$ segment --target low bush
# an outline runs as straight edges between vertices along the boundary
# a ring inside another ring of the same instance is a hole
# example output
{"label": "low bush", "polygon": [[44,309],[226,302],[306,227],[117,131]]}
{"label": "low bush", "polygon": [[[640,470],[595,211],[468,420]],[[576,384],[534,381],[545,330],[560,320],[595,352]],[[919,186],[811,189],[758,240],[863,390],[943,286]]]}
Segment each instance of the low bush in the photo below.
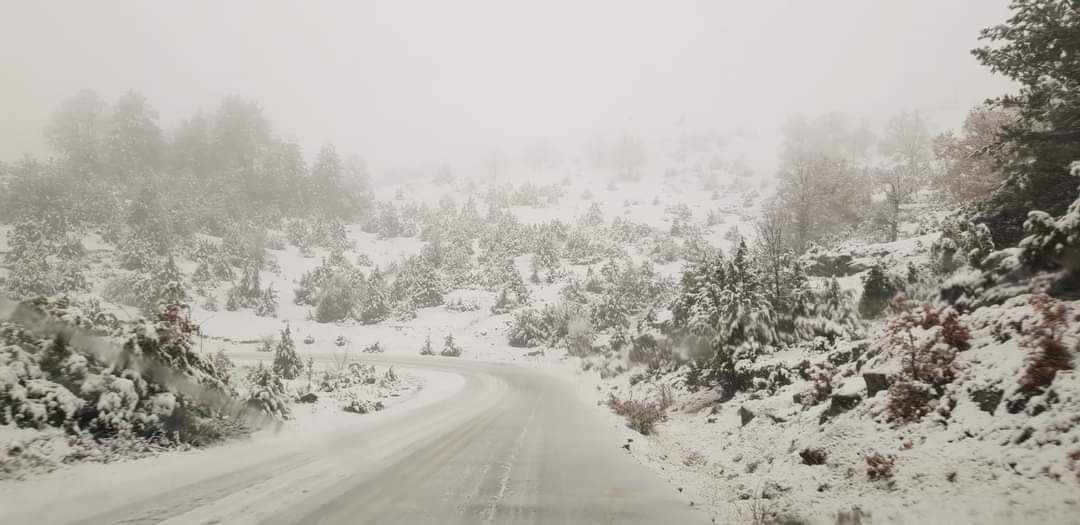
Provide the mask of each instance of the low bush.
{"label": "low bush", "polygon": [[54,428],[81,444],[64,460],[81,459],[91,449],[103,452],[110,442],[141,442],[157,448],[183,445],[203,446],[237,433],[237,424],[230,422],[239,399],[230,385],[226,360],[209,358],[193,350],[193,338],[199,328],[188,318],[186,308],[175,304],[149,321],[120,322],[92,312],[92,305],[77,306],[66,299],[37,300],[19,304],[10,318],[0,322],[0,424],[39,429]]}
{"label": "low bush", "polygon": [[886,349],[895,353],[901,364],[901,370],[896,380],[889,386],[888,416],[890,420],[905,422],[916,421],[932,411],[934,401],[942,397],[946,386],[956,378],[954,363],[957,353],[969,349],[970,332],[961,323],[955,310],[949,309],[939,311],[928,305],[916,309],[903,300],[895,303],[899,312],[886,326]]}
{"label": "low bush", "polygon": [[873,481],[892,478],[895,471],[895,457],[891,455],[885,455],[875,452],[865,455],[866,469],[868,478]]}
{"label": "low bush", "polygon": [[434,351],[430,335],[426,337],[425,342],[420,351],[420,355],[435,355],[435,351]]}
{"label": "low bush", "polygon": [[803,449],[800,453],[800,456],[804,465],[816,466],[825,464],[827,458],[827,454],[824,450],[815,448],[808,448]]}
{"label": "low bush", "polygon": [[636,400],[630,399],[622,400],[611,394],[607,403],[608,407],[615,413],[625,418],[629,427],[643,435],[651,435],[655,430],[655,425],[667,419],[667,411],[674,403],[670,388],[661,388],[656,399]]}
{"label": "low bush", "polygon": [[439,354],[445,357],[460,357],[462,354],[462,348],[456,344],[452,334],[448,334],[445,339],[443,348]]}
{"label": "low bush", "polygon": [[1020,380],[1021,391],[1028,395],[1034,395],[1040,393],[1052,383],[1058,372],[1073,369],[1072,354],[1060,337],[1066,329],[1071,318],[1068,306],[1041,293],[1033,297],[1029,302],[1040,318],[1022,343],[1031,350],[1031,356]]}
{"label": "low bush", "polygon": [[288,396],[281,376],[273,368],[267,367],[260,362],[257,366],[249,370],[245,378],[248,390],[246,402],[247,406],[265,415],[279,419],[286,419],[289,415]]}

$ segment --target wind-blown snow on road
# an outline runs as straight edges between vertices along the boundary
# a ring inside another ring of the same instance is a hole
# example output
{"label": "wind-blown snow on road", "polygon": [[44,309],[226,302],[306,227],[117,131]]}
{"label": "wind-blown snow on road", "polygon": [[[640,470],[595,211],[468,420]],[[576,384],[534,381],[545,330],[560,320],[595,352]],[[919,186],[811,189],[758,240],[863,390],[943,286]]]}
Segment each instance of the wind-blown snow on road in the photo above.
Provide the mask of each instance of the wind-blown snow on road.
{"label": "wind-blown snow on road", "polygon": [[[385,412],[356,418],[358,424],[317,431],[283,431],[279,436],[216,448],[197,454],[176,454],[151,461],[98,467],[81,477],[98,483],[81,483],[79,469],[15,487],[4,492],[1,522],[162,523],[603,523],[690,523],[706,521],[682,496],[625,453],[617,437],[577,395],[570,381],[549,373],[522,366],[449,359],[376,356],[364,361],[408,367],[438,380],[415,399]],[[103,470],[112,470],[111,483],[101,483]],[[56,505],[57,498],[70,504]]]}

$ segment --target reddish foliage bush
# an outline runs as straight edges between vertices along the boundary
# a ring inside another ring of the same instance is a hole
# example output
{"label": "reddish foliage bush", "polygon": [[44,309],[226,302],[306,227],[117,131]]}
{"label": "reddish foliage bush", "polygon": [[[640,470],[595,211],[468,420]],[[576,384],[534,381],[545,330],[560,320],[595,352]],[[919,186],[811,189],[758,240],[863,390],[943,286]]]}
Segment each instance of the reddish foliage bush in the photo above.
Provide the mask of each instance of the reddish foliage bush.
{"label": "reddish foliage bush", "polygon": [[1037,394],[1052,383],[1058,371],[1073,369],[1071,352],[1057,339],[1046,338],[1039,341],[1033,358],[1026,369],[1020,380],[1021,387],[1024,392],[1030,394]]}
{"label": "reddish foliage bush", "polygon": [[1033,350],[1033,355],[1024,373],[1019,380],[1023,392],[1030,395],[1035,395],[1051,384],[1058,371],[1073,369],[1072,354],[1061,339],[1062,334],[1068,326],[1069,318],[1068,306],[1042,294],[1032,298],[1030,302],[1033,308],[1040,316],[1038,323],[1033,327],[1033,332],[1025,339],[1025,346]]}
{"label": "reddish foliage bush", "polygon": [[898,381],[889,386],[889,398],[887,406],[888,420],[893,421],[909,422],[918,421],[930,411],[929,404],[935,397],[933,391],[927,384],[913,381]]}
{"label": "reddish foliage bush", "polygon": [[[886,330],[890,342],[898,347],[902,355],[901,361],[902,367],[898,378],[889,389],[888,411],[890,420],[907,422],[916,421],[928,413],[932,401],[942,396],[946,385],[952,382],[956,376],[954,365],[956,354],[970,348],[970,331],[960,322],[959,315],[953,310],[936,310],[928,304],[916,309],[901,301],[898,308],[899,314],[888,323]],[[929,335],[917,333],[917,329],[930,331]]]}
{"label": "reddish foliage bush", "polygon": [[865,459],[867,466],[867,475],[871,481],[891,478],[894,474],[895,466],[895,457],[891,455],[884,455],[876,452],[866,455]]}
{"label": "reddish foliage bush", "polygon": [[814,406],[828,399],[833,391],[832,377],[836,370],[834,366],[828,362],[816,363],[811,365],[809,361],[803,361],[799,367],[799,371],[802,378],[812,382],[812,387],[798,394],[798,402],[807,407]]}
{"label": "reddish foliage bush", "polygon": [[959,322],[958,315],[955,311],[950,310],[942,320],[940,326],[942,327],[941,338],[947,345],[960,351],[967,351],[970,347],[970,331]]}
{"label": "reddish foliage bush", "polygon": [[666,412],[675,403],[670,387],[665,386],[659,387],[658,399],[638,400],[628,399],[622,400],[611,394],[607,403],[614,413],[626,418],[628,426],[632,429],[644,435],[649,435],[654,431],[656,423],[666,420],[667,416]]}

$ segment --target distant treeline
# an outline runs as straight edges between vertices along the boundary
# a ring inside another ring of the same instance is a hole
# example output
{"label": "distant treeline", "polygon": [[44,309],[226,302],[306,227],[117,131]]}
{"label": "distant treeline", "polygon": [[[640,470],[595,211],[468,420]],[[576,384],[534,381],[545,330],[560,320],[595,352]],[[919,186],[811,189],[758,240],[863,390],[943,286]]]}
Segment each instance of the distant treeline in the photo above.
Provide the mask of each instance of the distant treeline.
{"label": "distant treeline", "polygon": [[344,220],[361,217],[370,206],[368,176],[363,161],[356,157],[342,158],[331,143],[321,148],[312,164],[307,163],[300,145],[277,134],[258,103],[236,96],[226,97],[212,113],[199,112],[181,121],[175,129],[162,129],[158,113],[143,95],[130,91],[111,103],[92,91],[81,91],[63,103],[53,114],[43,133],[51,154],[46,158],[26,157],[14,163],[0,163],[0,220],[11,222],[22,220],[61,221],[66,228],[146,220],[132,215],[150,214],[169,223],[167,231],[221,233],[228,224],[243,221],[270,225],[284,218],[313,216]]}

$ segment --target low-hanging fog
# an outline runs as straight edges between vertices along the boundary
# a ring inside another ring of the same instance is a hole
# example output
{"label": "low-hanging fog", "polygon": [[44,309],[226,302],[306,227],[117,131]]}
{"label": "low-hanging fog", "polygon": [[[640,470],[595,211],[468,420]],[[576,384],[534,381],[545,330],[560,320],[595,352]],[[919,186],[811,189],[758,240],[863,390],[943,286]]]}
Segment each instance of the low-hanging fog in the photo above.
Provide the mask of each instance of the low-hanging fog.
{"label": "low-hanging fog", "polygon": [[778,128],[788,114],[840,111],[879,123],[900,110],[917,109],[940,128],[954,127],[973,104],[1006,91],[1004,80],[980,66],[967,50],[975,46],[978,30],[1006,18],[1006,3],[971,0],[874,3],[857,0],[829,2],[502,2],[493,0],[460,2],[136,2],[10,2],[0,20],[0,159],[11,161],[26,153],[44,153],[41,129],[57,106],[80,89],[94,89],[108,101],[131,89],[144,95],[159,112],[166,129],[200,108],[212,111],[225,95],[238,94],[259,101],[279,131],[298,141],[310,157],[322,143],[333,142],[342,153],[362,155],[378,174],[379,170],[445,162],[465,168],[493,150],[515,153],[528,143],[543,139],[571,152],[593,134],[631,131],[646,136],[663,134],[679,121],[703,128],[752,130],[757,140],[747,155],[759,171],[771,172]]}

